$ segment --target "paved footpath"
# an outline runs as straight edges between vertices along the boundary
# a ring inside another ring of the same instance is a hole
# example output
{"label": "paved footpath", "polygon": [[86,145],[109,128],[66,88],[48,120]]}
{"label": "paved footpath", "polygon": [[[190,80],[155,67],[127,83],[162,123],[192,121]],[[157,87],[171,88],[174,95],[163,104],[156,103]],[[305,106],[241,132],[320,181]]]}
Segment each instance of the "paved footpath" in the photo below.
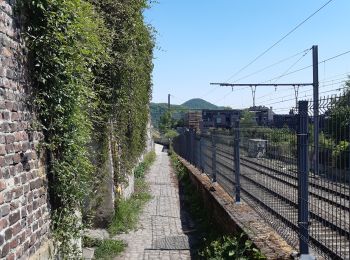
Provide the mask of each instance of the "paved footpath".
{"label": "paved footpath", "polygon": [[127,234],[116,235],[116,238],[121,239],[127,242],[128,246],[122,254],[115,259],[159,259],[163,260],[170,259],[191,259],[188,238],[184,233],[187,225],[181,222],[179,193],[176,181],[170,171],[170,161],[166,152],[162,152],[162,146],[156,144],[155,148],[157,156],[155,161],[146,177],[147,182],[150,184],[151,193],[153,197],[151,201],[147,203],[140,217],[139,225],[138,229]]}

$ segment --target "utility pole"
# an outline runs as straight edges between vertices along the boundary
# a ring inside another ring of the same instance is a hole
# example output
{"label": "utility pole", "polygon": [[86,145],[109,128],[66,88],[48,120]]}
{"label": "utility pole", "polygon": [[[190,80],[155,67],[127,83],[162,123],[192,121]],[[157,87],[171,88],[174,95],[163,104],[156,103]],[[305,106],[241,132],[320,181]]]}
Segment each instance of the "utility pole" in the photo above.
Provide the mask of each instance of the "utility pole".
{"label": "utility pole", "polygon": [[314,174],[318,175],[319,171],[319,83],[318,62],[318,47],[319,46],[316,45],[312,46],[313,62],[313,102],[314,124],[314,152],[315,156],[314,165]]}
{"label": "utility pole", "polygon": [[168,95],[168,109],[170,112],[170,99],[171,95],[169,93]]}

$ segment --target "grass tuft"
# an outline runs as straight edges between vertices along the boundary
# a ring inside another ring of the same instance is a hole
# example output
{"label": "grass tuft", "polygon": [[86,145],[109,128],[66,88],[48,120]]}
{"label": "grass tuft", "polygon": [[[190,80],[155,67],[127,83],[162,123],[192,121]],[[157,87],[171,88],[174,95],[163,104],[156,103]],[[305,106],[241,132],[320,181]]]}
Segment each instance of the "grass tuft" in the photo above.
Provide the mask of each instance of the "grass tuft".
{"label": "grass tuft", "polygon": [[123,252],[126,246],[126,242],[119,240],[110,240],[112,239],[101,240],[85,236],[84,238],[83,236],[83,246],[86,247],[95,248],[95,252],[94,259],[111,259],[115,257],[122,252]]}
{"label": "grass tuft", "polygon": [[102,240],[95,250],[95,256],[94,254],[95,259],[112,259],[118,255],[119,253],[123,252],[126,246],[125,242],[124,242],[120,240]]}
{"label": "grass tuft", "polygon": [[113,235],[135,229],[137,225],[140,214],[144,206],[152,197],[149,191],[149,186],[145,179],[145,174],[155,160],[156,156],[155,152],[153,151],[145,155],[144,161],[137,166],[134,172],[135,174],[135,190],[133,194],[130,199],[125,200],[121,199],[116,202],[116,213],[108,229],[109,233]]}

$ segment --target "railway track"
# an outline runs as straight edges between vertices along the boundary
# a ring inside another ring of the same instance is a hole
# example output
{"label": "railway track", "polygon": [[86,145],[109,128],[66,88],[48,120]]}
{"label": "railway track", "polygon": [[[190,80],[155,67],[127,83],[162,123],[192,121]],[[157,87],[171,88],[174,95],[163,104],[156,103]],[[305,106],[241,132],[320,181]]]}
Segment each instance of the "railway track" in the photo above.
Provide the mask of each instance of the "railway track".
{"label": "railway track", "polygon": [[[310,180],[310,199],[309,203],[310,213],[310,241],[319,249],[326,254],[332,259],[350,259],[350,255],[349,251],[350,243],[349,190],[347,186],[329,185],[318,180]],[[297,194],[298,182],[297,174],[292,167],[284,167],[290,169],[284,170],[276,169],[268,165],[260,163],[254,159],[241,156],[241,190],[250,198],[252,202],[256,203],[270,213],[277,217],[290,228],[296,232],[298,231],[298,214],[297,210],[298,202]],[[217,178],[219,183],[231,194],[234,187],[233,164],[232,147],[225,147],[222,145],[217,145]],[[210,160],[210,151],[206,151],[206,160]],[[211,164],[207,162],[205,169],[210,170]]]}
{"label": "railway track", "polygon": [[[246,156],[241,156],[241,163],[247,165],[259,167],[259,171],[263,171],[265,174],[269,174],[275,178],[289,183],[296,186],[298,181],[296,166],[284,164],[285,170],[280,170],[265,164],[261,163],[261,160],[250,158]],[[343,202],[349,202],[350,198],[350,190],[349,186],[337,183],[331,182],[320,177],[310,174],[310,178],[309,183],[310,187],[315,189],[313,189],[313,195],[317,196],[321,193],[319,191],[317,194],[316,189],[321,190],[336,196],[339,198],[344,199]],[[233,157],[232,152],[226,151],[229,149],[223,149],[218,147],[217,150],[222,153],[220,155],[232,161]],[[271,159],[265,159],[265,162],[274,161]],[[342,204],[342,202],[338,202],[338,204]],[[347,209],[349,206],[347,204]]]}

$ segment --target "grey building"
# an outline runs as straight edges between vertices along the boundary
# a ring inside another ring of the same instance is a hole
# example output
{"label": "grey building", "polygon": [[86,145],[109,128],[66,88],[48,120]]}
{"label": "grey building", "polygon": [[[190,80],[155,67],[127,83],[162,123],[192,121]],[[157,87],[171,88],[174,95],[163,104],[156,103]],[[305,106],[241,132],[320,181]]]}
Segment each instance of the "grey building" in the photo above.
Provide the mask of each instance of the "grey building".
{"label": "grey building", "polygon": [[254,106],[256,107],[251,107],[247,110],[250,112],[255,113],[255,117],[256,121],[259,126],[269,126],[273,124],[274,111],[273,113],[272,108],[273,107],[269,108],[264,106]]}
{"label": "grey building", "polygon": [[235,121],[236,121],[240,118],[241,114],[241,110],[235,109],[231,109],[229,110],[202,110],[202,118],[201,127],[202,129],[214,127],[215,128],[230,128],[234,126]]}

